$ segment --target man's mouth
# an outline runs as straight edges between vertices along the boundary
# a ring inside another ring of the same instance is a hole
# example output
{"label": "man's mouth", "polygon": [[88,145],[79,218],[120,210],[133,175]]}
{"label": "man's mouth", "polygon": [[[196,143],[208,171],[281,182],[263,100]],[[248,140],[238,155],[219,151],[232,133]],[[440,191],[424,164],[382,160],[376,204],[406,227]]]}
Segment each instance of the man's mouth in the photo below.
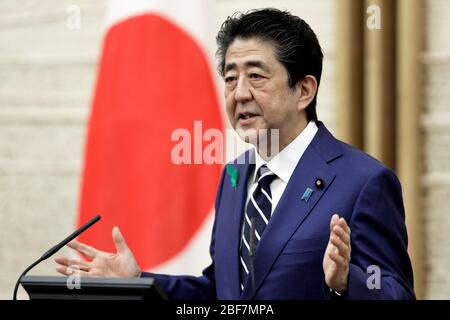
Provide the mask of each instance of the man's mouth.
{"label": "man's mouth", "polygon": [[255,113],[247,112],[241,112],[243,113],[239,113],[238,119],[238,123],[243,126],[252,124],[259,115]]}
{"label": "man's mouth", "polygon": [[243,119],[244,120],[250,119],[251,118],[257,116],[257,114],[252,113],[248,112],[244,112],[239,114],[239,120]]}

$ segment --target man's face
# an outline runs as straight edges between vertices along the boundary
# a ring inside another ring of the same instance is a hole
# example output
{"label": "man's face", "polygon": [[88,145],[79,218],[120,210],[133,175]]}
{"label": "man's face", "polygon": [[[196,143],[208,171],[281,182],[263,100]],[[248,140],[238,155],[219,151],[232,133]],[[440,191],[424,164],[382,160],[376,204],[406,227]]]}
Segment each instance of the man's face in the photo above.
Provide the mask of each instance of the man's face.
{"label": "man's face", "polygon": [[284,66],[276,59],[273,45],[269,42],[252,39],[235,39],[228,49],[225,56],[225,71],[224,69],[226,110],[233,129],[246,131],[252,128],[257,135],[260,129],[279,129],[280,150],[292,141],[301,131],[305,125],[304,111],[298,109],[299,93],[300,89],[292,90],[288,85],[288,73]]}

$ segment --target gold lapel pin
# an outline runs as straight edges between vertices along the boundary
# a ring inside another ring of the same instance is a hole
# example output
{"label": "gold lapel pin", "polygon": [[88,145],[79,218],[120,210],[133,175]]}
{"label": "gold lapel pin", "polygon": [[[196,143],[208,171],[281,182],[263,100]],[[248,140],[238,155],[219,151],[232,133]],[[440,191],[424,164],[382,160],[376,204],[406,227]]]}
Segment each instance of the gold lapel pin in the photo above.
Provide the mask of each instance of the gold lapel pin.
{"label": "gold lapel pin", "polygon": [[319,189],[323,189],[324,185],[324,183],[322,179],[321,178],[317,178],[315,182],[315,184],[318,190]]}

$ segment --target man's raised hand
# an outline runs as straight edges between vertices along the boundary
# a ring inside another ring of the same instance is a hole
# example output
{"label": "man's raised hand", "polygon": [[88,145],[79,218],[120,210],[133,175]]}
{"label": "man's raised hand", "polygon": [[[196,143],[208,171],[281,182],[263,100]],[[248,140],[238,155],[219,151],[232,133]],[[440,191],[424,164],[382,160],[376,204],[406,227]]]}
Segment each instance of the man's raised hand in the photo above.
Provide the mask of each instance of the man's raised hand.
{"label": "man's raised hand", "polygon": [[87,261],[77,258],[72,259],[60,256],[54,259],[57,264],[56,271],[64,275],[68,276],[72,274],[76,271],[82,276],[93,277],[140,277],[141,271],[134,257],[118,227],[114,227],[112,231],[112,236],[116,249],[116,253],[103,252],[92,247],[77,241],[73,241],[68,244],[69,247],[88,257],[91,261]]}
{"label": "man's raised hand", "polygon": [[350,239],[351,231],[344,218],[339,218],[338,214],[334,214],[330,222],[330,237],[328,245],[325,252],[323,263],[323,268],[325,276],[325,281],[328,287],[333,289],[341,293],[345,292],[347,290],[348,282],[349,267],[351,256],[351,243]]}

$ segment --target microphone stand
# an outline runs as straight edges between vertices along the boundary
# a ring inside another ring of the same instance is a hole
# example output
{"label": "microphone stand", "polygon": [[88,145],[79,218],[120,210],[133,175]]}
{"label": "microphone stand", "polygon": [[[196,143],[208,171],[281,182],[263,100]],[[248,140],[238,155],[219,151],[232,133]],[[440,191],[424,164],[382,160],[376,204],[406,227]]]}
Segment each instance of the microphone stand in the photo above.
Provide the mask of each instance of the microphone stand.
{"label": "microphone stand", "polygon": [[19,277],[15,285],[13,295],[13,300],[17,300],[17,293],[20,282],[23,276],[38,264],[43,261],[47,259],[57,252],[60,249],[83,232],[90,227],[95,223],[101,219],[100,215],[97,215],[77,230],[63,240],[61,242],[54,246],[42,255],[38,260],[33,263],[27,268],[25,270]]}

